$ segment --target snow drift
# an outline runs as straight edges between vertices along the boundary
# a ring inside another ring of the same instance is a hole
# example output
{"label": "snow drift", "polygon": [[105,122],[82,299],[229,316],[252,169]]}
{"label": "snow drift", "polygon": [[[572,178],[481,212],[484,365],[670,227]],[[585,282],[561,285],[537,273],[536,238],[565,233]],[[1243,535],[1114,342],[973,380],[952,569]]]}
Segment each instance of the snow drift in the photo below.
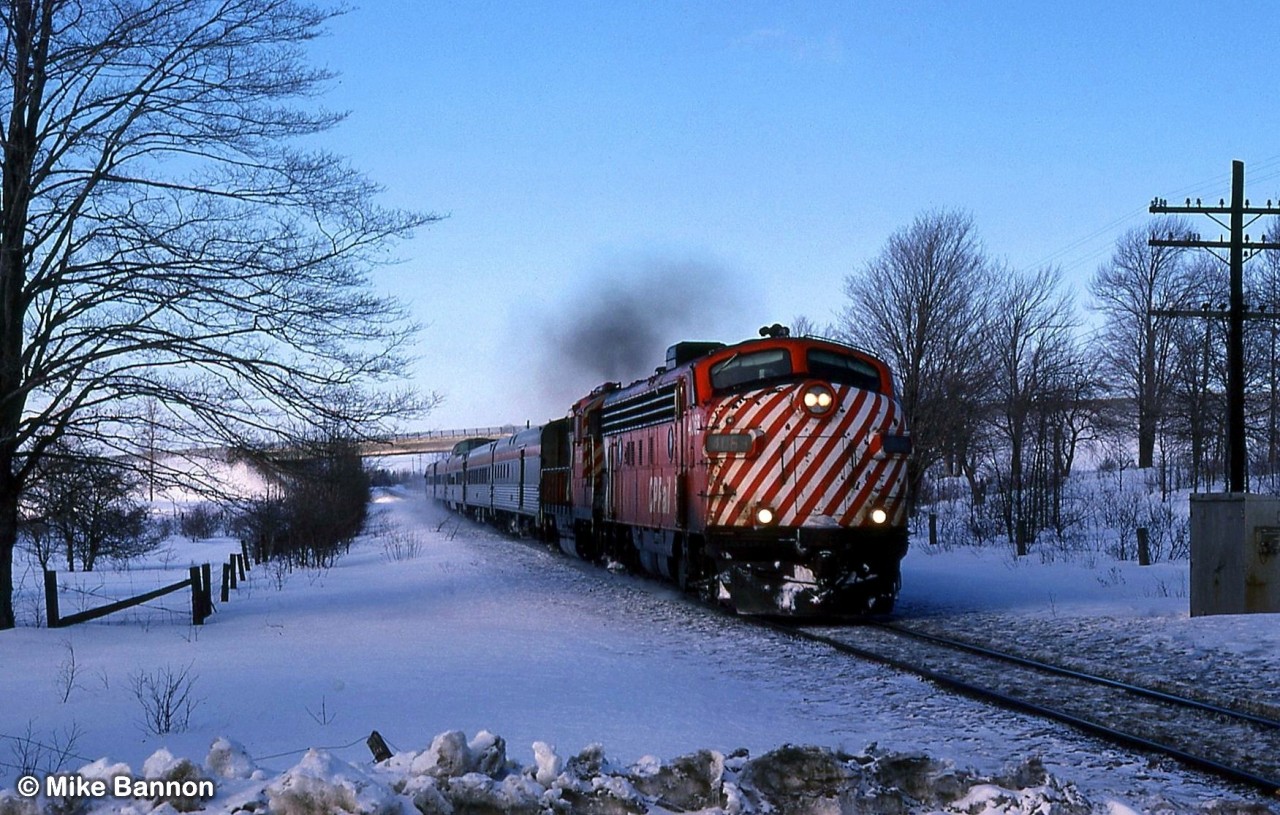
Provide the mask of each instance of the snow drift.
{"label": "snow drift", "polygon": [[[289,815],[464,815],[564,815],[637,815],[672,812],[798,815],[812,813],[1049,813],[1065,815],[1116,810],[1114,802],[1097,808],[1073,786],[1049,776],[1035,757],[1001,776],[981,775],[919,753],[884,752],[873,745],[856,756],[817,746],[786,745],[752,759],[744,749],[727,755],[706,749],[665,762],[649,755],[626,767],[609,760],[600,745],[592,745],[565,761],[544,741],[533,744],[534,763],[526,766],[510,758],[503,738],[483,731],[469,741],[460,730],[439,734],[426,749],[399,753],[380,763],[357,766],[322,750],[310,749],[294,767],[276,775],[259,768],[243,747],[223,737],[214,741],[202,768],[161,749],[144,763],[142,778],[213,778],[218,792],[209,800],[177,797],[115,799],[21,798],[10,792],[0,793],[0,815],[77,815],[193,812]],[[85,776],[131,775],[130,767],[102,759],[79,770]],[[1222,811],[1216,803],[1199,811]],[[1175,811],[1190,810],[1169,802]]]}

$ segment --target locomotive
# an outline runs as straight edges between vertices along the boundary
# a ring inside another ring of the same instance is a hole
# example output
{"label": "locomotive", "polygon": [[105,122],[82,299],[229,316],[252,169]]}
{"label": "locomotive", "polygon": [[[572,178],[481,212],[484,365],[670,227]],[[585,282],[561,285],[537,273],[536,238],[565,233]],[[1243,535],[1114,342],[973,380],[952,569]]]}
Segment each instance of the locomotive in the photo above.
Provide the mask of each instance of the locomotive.
{"label": "locomotive", "polygon": [[681,588],[746,614],[791,615],[885,613],[892,609],[900,584],[900,562],[907,550],[907,461],[912,445],[887,364],[861,349],[823,338],[794,336],[777,324],[742,343],[681,342],[668,348],[666,364],[650,377],[625,386],[609,381],[575,403],[565,417],[498,439],[468,439],[427,469],[427,494],[460,512],[554,542],[570,556],[613,563],[671,580]]}

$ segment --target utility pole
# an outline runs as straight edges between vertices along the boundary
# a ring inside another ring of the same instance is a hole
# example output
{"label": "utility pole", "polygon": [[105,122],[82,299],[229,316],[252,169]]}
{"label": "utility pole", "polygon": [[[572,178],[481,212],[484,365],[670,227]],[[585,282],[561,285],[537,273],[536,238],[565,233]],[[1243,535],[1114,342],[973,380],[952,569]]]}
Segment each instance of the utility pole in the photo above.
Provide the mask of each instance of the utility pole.
{"label": "utility pole", "polygon": [[[1229,231],[1229,241],[1204,241],[1196,234],[1163,238],[1151,237],[1149,246],[1206,248],[1211,250],[1227,250],[1230,273],[1230,294],[1227,318],[1229,322],[1228,339],[1227,403],[1229,493],[1247,493],[1246,470],[1244,365],[1243,331],[1245,318],[1271,318],[1275,315],[1247,313],[1243,293],[1243,264],[1259,250],[1280,249],[1280,243],[1263,240],[1251,241],[1243,229],[1265,215],[1280,215],[1280,207],[1273,207],[1270,200],[1265,207],[1251,207],[1244,196],[1244,163],[1236,159],[1232,165],[1231,206],[1225,206],[1221,198],[1217,206],[1202,206],[1198,198],[1193,205],[1189,198],[1184,206],[1170,206],[1165,199],[1154,199],[1149,210],[1152,214],[1205,214]],[[1179,310],[1158,313],[1167,316],[1189,316],[1193,313]],[[1224,224],[1219,215],[1229,216],[1229,222]],[[1252,216],[1246,224],[1244,216]],[[1214,251],[1214,257],[1223,258]]]}

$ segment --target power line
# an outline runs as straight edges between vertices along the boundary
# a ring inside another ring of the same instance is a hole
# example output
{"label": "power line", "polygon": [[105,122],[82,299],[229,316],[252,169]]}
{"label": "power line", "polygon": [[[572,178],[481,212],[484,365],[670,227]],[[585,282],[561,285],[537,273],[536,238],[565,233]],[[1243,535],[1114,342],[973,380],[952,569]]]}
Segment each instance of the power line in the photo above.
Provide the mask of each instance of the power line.
{"label": "power line", "polygon": [[[1032,267],[1040,267],[1059,261],[1063,271],[1070,271],[1087,265],[1113,251],[1114,243],[1109,241],[1103,245],[1087,250],[1083,254],[1073,257],[1074,251],[1088,245],[1128,223],[1135,222],[1148,211],[1144,206],[1124,213],[1101,226],[1064,244],[1035,262]],[[1198,194],[1204,199],[1206,192],[1217,189],[1221,182],[1220,175],[1188,184],[1168,193],[1168,199],[1176,200],[1189,196],[1193,198]],[[1280,178],[1280,154],[1252,163],[1255,184],[1274,179]],[[1275,197],[1280,199],[1280,192]]]}

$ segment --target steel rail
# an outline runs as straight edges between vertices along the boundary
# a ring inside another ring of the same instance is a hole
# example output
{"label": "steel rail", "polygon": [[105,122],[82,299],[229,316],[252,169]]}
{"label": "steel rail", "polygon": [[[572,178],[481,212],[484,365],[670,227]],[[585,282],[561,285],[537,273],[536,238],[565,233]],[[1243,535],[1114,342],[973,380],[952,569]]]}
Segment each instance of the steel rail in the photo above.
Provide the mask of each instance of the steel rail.
{"label": "steel rail", "polygon": [[879,663],[919,676],[941,686],[980,700],[993,702],[1003,707],[1059,722],[1119,744],[1170,757],[1190,766],[1228,780],[1254,787],[1274,797],[1280,797],[1280,780],[1263,777],[1248,770],[1230,766],[1179,748],[1091,721],[1060,710],[1053,709],[959,679],[909,662],[790,625],[758,619],[757,623],[794,637],[821,643],[838,651]]}
{"label": "steel rail", "polygon": [[1280,729],[1280,720],[1214,704],[1126,682],[1050,664],[977,645],[884,622],[869,620],[861,623],[875,628],[995,659],[1041,671],[1117,689],[1148,698],[1244,721],[1274,729]]}

